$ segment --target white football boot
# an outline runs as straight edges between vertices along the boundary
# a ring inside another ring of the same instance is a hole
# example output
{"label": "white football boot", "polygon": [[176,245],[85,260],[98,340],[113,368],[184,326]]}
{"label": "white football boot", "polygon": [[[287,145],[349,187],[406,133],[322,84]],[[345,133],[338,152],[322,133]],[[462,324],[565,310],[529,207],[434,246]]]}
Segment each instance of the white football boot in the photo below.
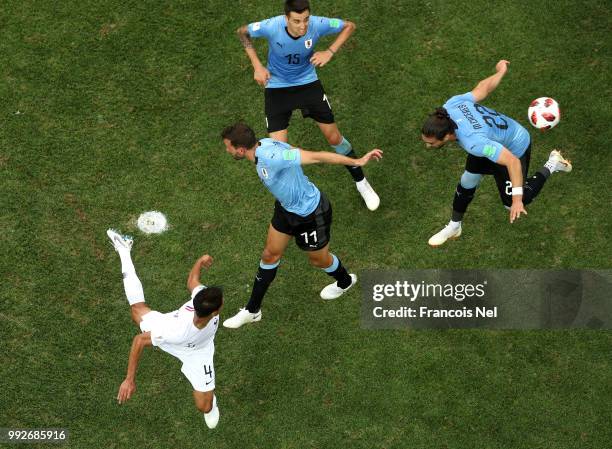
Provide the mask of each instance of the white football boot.
{"label": "white football boot", "polygon": [[545,167],[552,173],[557,172],[572,172],[572,165],[570,160],[564,159],[561,153],[557,150],[554,150],[550,153],[548,161],[545,163]]}
{"label": "white football boot", "polygon": [[220,412],[217,406],[216,394],[213,398],[213,405],[211,411],[207,413],[204,413],[204,419],[206,424],[210,429],[214,429],[217,425],[219,421],[220,416]]}
{"label": "white football boot", "polygon": [[460,224],[458,226],[454,226],[449,223],[440,231],[434,235],[429,239],[428,244],[433,247],[437,247],[442,245],[449,239],[456,239],[460,236],[462,232],[462,228]]}
{"label": "white football boot", "polygon": [[339,297],[346,292],[353,286],[357,283],[357,276],[354,274],[350,274],[351,280],[351,284],[347,288],[343,289],[337,286],[337,282],[330,284],[323,288],[320,294],[321,298],[325,300],[331,300],[335,299]]}
{"label": "white football boot", "polygon": [[242,325],[257,322],[261,320],[262,316],[261,310],[256,313],[251,313],[245,308],[241,308],[237,314],[223,322],[223,327],[235,329],[241,327]]}
{"label": "white football boot", "polygon": [[116,251],[125,250],[130,251],[132,247],[133,243],[133,239],[131,236],[118,234],[118,232],[112,229],[107,229],[107,235],[111,241],[112,244]]}
{"label": "white football boot", "polygon": [[375,211],[379,207],[380,203],[380,199],[374,190],[368,182],[366,178],[356,183],[357,189],[366,204],[367,208],[371,211]]}

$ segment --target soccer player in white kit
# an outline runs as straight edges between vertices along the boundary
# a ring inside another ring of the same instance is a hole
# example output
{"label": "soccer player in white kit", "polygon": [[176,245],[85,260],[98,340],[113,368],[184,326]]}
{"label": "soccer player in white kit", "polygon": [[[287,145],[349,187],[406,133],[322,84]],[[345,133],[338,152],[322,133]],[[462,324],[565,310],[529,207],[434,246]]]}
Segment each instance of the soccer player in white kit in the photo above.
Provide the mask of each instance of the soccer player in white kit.
{"label": "soccer player in white kit", "polygon": [[132,319],[143,332],[134,337],[130,352],[126,378],[120,386],[117,399],[120,404],[128,400],[136,390],[135,377],[140,356],[144,347],[154,345],[182,361],[181,371],[192,385],[195,405],[204,415],[205,422],[210,429],[215,428],[219,420],[220,413],[214,393],[215,383],[215,374],[213,361],[214,349],[214,337],[218,328],[220,311],[223,304],[222,290],[217,287],[205,287],[200,282],[200,274],[202,267],[209,268],[213,261],[212,256],[204,255],[195,262],[188,276],[187,286],[191,293],[191,299],[177,310],[164,314],[152,310],[146,305],[142,285],[136,273],[130,254],[133,242],[131,237],[122,235],[109,228],[107,234],[120,258],[125,292],[131,308]]}

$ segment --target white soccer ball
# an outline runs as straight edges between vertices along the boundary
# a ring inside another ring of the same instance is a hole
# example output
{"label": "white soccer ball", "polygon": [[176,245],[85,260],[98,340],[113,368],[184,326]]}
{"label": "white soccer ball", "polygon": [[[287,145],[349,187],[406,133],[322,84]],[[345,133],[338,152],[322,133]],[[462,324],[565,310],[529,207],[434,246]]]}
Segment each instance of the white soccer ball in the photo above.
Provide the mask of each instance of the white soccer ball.
{"label": "white soccer ball", "polygon": [[544,130],[555,127],[560,122],[561,114],[558,103],[554,99],[547,97],[541,97],[533,101],[528,109],[528,118],[531,125],[539,129]]}
{"label": "white soccer ball", "polygon": [[137,224],[138,228],[145,234],[160,234],[168,229],[168,224],[166,216],[162,213],[158,211],[149,211],[141,214],[138,219]]}

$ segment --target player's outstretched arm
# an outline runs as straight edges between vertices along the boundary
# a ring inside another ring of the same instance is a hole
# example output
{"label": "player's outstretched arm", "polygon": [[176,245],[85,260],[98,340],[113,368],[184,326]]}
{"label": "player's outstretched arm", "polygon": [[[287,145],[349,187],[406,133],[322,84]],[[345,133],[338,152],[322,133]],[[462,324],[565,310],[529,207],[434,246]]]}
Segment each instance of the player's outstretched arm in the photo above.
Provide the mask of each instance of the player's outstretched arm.
{"label": "player's outstretched arm", "polygon": [[523,196],[522,192],[523,184],[523,180],[522,169],[520,160],[507,149],[503,148],[498,159],[497,163],[506,166],[509,174],[510,180],[512,184],[512,204],[510,210],[510,222],[512,223],[520,217],[521,213],[527,214],[522,201]]}
{"label": "player's outstretched arm", "polygon": [[245,24],[236,31],[241,42],[250,60],[254,70],[254,78],[257,83],[262,86],[265,86],[271,77],[270,73],[267,69],[261,62],[253,46],[253,43],[251,37],[248,32],[248,28]]}
{"label": "player's outstretched arm", "polygon": [[205,254],[196,260],[193,266],[188,275],[187,284],[187,289],[191,292],[202,283],[200,281],[201,271],[202,267],[209,269],[213,262],[213,258],[209,255]]}
{"label": "player's outstretched arm", "polygon": [[489,94],[495,90],[503,78],[507,71],[507,67],[510,62],[506,60],[500,60],[496,65],[496,73],[493,75],[479,82],[472,92],[476,102],[479,102],[485,99]]}
{"label": "player's outstretched arm", "polygon": [[327,64],[340,49],[356,29],[356,25],[352,22],[348,21],[344,21],[343,29],[342,30],[334,41],[326,50],[315,52],[309,61],[316,67],[322,67]]}
{"label": "player's outstretched arm", "polygon": [[152,345],[150,332],[145,332],[134,337],[129,356],[128,367],[126,377],[120,386],[117,398],[120,405],[130,399],[132,395],[136,390],[135,379],[138,363],[144,347]]}
{"label": "player's outstretched arm", "polygon": [[300,150],[301,161],[301,165],[306,165],[319,163],[323,163],[336,165],[363,166],[373,159],[377,160],[381,160],[383,156],[383,151],[379,149],[374,149],[366,154],[362,157],[357,159],[347,157],[339,154],[326,151],[312,151]]}

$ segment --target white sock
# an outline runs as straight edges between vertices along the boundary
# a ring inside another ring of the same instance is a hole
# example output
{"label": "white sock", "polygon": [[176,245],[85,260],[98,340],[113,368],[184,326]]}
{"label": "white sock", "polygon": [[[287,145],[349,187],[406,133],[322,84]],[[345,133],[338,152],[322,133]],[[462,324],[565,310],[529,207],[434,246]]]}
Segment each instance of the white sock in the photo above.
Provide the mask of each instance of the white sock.
{"label": "white sock", "polygon": [[127,299],[130,306],[138,303],[145,302],[143,288],[141,282],[134,271],[126,273],[123,273],[124,278],[123,279],[124,288]]}
{"label": "white sock", "polygon": [[120,250],[118,251],[121,261],[121,267],[123,278],[124,289],[128,302],[130,306],[145,301],[144,293],[142,285],[136,273],[135,268],[131,259],[130,250]]}
{"label": "white sock", "polygon": [[116,252],[118,252],[121,262],[121,271],[124,273],[131,272],[135,272],[135,268],[132,261],[130,251],[126,249],[120,249]]}
{"label": "white sock", "polygon": [[460,221],[455,221],[451,220],[448,225],[449,226],[453,229],[457,229],[462,226],[461,225],[462,222]]}

